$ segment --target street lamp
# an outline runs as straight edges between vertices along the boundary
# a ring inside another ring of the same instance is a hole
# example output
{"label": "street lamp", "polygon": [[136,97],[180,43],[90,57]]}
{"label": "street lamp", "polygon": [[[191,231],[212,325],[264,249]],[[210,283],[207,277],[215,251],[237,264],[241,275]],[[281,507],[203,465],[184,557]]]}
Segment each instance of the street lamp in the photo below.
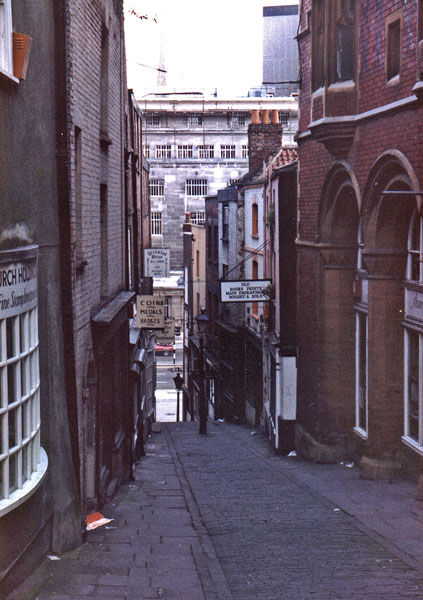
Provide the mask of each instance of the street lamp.
{"label": "street lamp", "polygon": [[205,309],[201,309],[201,314],[197,315],[196,319],[197,323],[198,333],[200,341],[200,368],[199,372],[200,376],[200,391],[199,414],[199,434],[207,434],[207,401],[205,395],[205,380],[204,357],[204,338],[208,325],[209,319],[205,313]]}
{"label": "street lamp", "polygon": [[180,418],[179,419],[180,398],[180,391],[182,390],[183,380],[179,371],[173,379],[177,393],[177,398],[176,421],[179,422]]}

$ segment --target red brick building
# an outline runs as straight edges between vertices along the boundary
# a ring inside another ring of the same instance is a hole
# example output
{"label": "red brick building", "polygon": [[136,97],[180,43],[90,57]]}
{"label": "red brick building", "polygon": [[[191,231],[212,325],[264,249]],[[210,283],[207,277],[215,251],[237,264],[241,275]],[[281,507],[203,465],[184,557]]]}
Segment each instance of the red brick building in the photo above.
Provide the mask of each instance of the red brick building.
{"label": "red brick building", "polygon": [[363,478],[390,478],[400,474],[417,478],[423,447],[423,225],[421,214],[423,165],[420,140],[423,127],[423,109],[420,98],[422,68],[423,8],[422,2],[331,0],[303,0],[300,5],[299,41],[301,90],[300,94],[298,236],[298,373],[297,446],[301,454],[315,461],[335,461],[352,456],[359,460]]}

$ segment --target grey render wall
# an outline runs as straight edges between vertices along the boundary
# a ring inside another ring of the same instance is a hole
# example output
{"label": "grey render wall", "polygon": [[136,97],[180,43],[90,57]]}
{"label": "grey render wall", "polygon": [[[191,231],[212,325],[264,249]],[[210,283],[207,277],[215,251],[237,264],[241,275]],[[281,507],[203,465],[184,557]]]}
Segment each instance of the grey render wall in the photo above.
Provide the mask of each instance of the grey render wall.
{"label": "grey render wall", "polygon": [[[197,129],[188,128],[187,122],[188,114],[179,114],[176,122],[169,120],[167,129],[160,129],[145,125],[144,132],[144,142],[150,146],[150,179],[165,179],[165,198],[151,197],[151,211],[163,211],[163,237],[152,236],[152,247],[171,247],[171,270],[181,270],[183,262],[182,226],[185,212],[205,211],[204,196],[194,197],[187,197],[185,193],[185,183],[187,179],[206,179],[208,183],[207,195],[214,194],[220,189],[226,187],[230,181],[240,178],[248,169],[248,158],[242,158],[242,146],[248,144],[246,125],[235,129],[228,127],[227,113],[205,117],[205,126]],[[155,149],[158,144],[172,144],[172,158],[155,160]],[[194,159],[177,159],[177,145],[193,145]],[[215,150],[215,159],[198,159],[198,149],[199,145],[213,145]],[[236,159],[220,159],[220,146],[222,145],[236,145]]]}
{"label": "grey render wall", "polygon": [[[263,8],[263,82],[295,81],[298,77],[298,47],[296,39],[298,23],[298,5],[290,6],[272,6]],[[284,85],[268,85],[264,86],[269,92],[273,90],[276,96],[286,96],[298,91],[298,84],[286,84]]]}

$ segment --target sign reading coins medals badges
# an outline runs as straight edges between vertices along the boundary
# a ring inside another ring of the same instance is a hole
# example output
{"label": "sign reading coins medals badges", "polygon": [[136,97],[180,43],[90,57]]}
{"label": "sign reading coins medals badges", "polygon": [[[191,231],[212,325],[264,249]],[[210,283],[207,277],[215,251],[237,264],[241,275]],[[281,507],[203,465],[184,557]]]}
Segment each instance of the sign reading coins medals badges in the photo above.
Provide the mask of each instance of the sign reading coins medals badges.
{"label": "sign reading coins medals badges", "polygon": [[138,328],[147,329],[163,329],[165,325],[165,321],[164,314],[165,316],[164,296],[145,295],[147,296],[137,296],[137,306],[136,323]]}
{"label": "sign reading coins medals badges", "polygon": [[37,306],[37,247],[30,246],[26,248],[13,251],[0,252],[0,319],[12,317],[25,312]]}
{"label": "sign reading coins medals badges", "polygon": [[271,280],[245,280],[243,281],[221,281],[221,302],[261,302],[269,300],[269,296],[266,292],[271,284]]}
{"label": "sign reading coins medals badges", "polygon": [[169,276],[170,264],[170,248],[146,248],[144,251],[144,269],[146,277],[153,277],[160,278]]}

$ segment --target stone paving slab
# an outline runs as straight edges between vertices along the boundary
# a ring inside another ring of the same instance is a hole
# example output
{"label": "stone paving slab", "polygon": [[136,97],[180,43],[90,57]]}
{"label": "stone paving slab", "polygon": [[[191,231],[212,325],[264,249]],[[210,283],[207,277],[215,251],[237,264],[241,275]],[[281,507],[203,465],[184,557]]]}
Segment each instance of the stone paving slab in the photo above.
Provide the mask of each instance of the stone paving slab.
{"label": "stone paving slab", "polygon": [[[423,598],[423,564],[417,555],[411,556],[401,551],[400,543],[409,533],[408,543],[415,541],[416,517],[411,515],[410,506],[421,516],[421,505],[405,493],[411,488],[406,482],[396,482],[395,487],[359,480],[357,470],[343,466],[310,465],[297,459],[275,456],[263,436],[242,426],[209,424],[210,436],[189,435],[186,425],[167,424],[166,428],[200,511],[201,518],[214,546],[233,597],[238,600],[358,599],[363,600],[401,600],[407,598]],[[378,499],[382,499],[383,511],[378,515],[381,523],[374,523]],[[388,514],[402,515],[401,526],[392,524]],[[356,488],[360,494],[359,502],[353,495]],[[366,510],[371,508],[374,514],[366,517]],[[393,497],[387,499],[390,489],[394,491]],[[350,516],[348,509],[353,506],[354,514]],[[395,537],[402,526],[402,535]]]}
{"label": "stone paving slab", "polygon": [[122,488],[114,500],[102,509],[103,515],[115,519],[108,525],[88,534],[87,541],[81,548],[58,561],[48,562],[8,600],[78,600],[92,598],[119,600],[259,600],[401,600],[423,598],[423,505],[415,500],[415,488],[407,482],[371,482],[359,480],[357,468],[341,465],[312,465],[297,458],[275,456],[265,438],[259,433],[243,426],[209,423],[208,436],[199,436],[197,423],[167,423],[149,442],[146,456],[138,464],[134,481]]}

